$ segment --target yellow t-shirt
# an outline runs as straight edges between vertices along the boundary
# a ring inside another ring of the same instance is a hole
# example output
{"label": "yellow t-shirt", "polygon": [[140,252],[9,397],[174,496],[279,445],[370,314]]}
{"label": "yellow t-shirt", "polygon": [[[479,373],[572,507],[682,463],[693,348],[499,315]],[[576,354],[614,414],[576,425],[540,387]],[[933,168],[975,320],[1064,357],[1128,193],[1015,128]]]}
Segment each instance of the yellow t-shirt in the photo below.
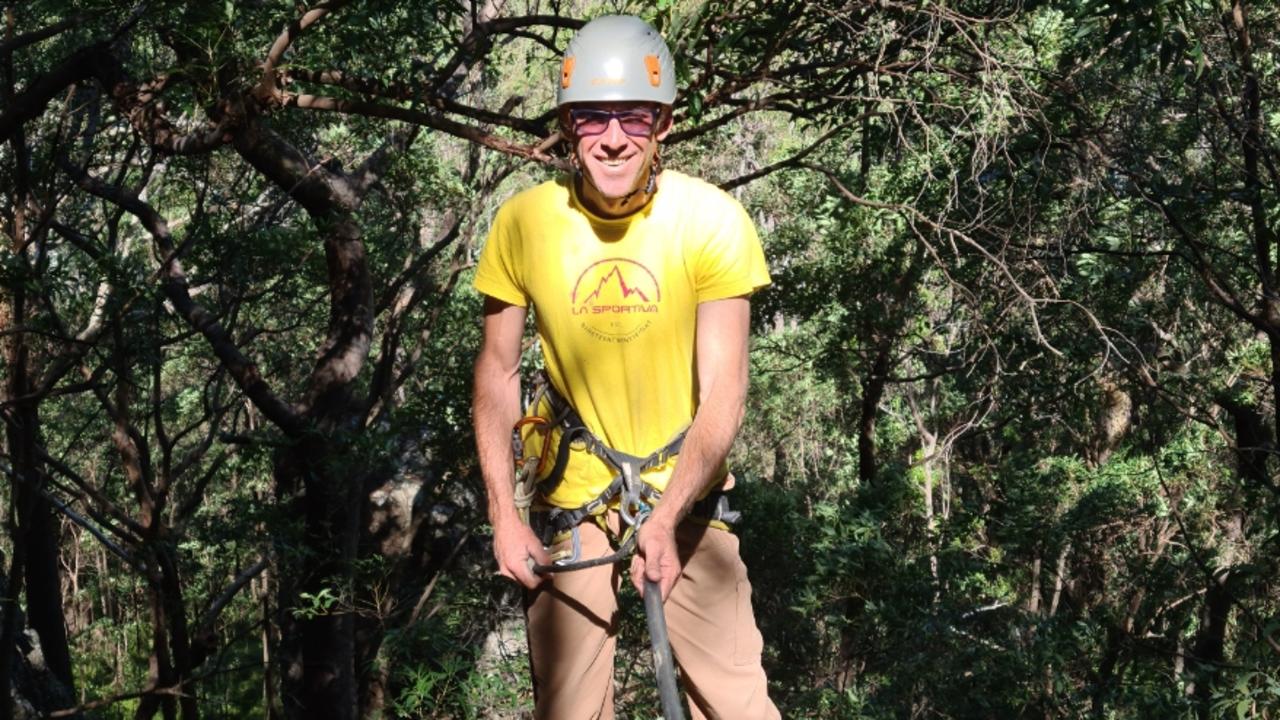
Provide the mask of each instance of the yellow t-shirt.
{"label": "yellow t-shirt", "polygon": [[[697,303],[744,295],[770,284],[769,274],[754,226],[742,206],[725,192],[700,180],[669,170],[663,173],[659,190],[645,207],[624,219],[603,219],[588,212],[579,202],[568,178],[547,182],[516,195],[499,209],[480,258],[473,285],[482,293],[513,305],[532,306],[547,372],[557,391],[577,410],[587,428],[611,448],[642,457],[659,448],[692,420],[698,401],[694,356]],[[560,507],[575,508],[597,497],[611,483],[613,468],[586,450],[574,447],[561,483],[546,501]],[[675,461],[645,473],[643,479],[658,490],[665,488]],[[542,447],[539,433],[526,433],[525,453],[537,454]],[[549,471],[559,439],[556,432],[544,472]]]}

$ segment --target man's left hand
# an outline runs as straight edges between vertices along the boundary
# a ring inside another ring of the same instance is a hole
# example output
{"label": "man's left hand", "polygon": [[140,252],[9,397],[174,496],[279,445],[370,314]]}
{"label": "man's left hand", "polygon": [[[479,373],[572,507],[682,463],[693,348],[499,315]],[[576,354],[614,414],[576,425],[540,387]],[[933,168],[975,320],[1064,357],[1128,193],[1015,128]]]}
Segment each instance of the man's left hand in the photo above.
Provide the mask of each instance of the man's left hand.
{"label": "man's left hand", "polygon": [[645,579],[658,583],[663,601],[668,598],[681,573],[681,565],[673,527],[652,519],[641,525],[637,540],[637,554],[632,558],[631,569],[631,579],[638,592],[643,596]]}

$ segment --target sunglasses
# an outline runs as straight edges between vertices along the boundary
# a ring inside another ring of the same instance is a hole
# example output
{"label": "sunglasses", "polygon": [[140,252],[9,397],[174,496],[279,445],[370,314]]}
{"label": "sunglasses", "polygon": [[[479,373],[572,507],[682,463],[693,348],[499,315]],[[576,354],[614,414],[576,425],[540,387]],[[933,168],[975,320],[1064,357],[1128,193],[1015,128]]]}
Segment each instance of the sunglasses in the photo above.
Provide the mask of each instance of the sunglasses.
{"label": "sunglasses", "polygon": [[657,109],[646,107],[641,107],[616,111],[582,108],[574,108],[569,111],[570,125],[576,136],[589,136],[602,134],[607,130],[611,121],[616,118],[623,132],[629,136],[640,137],[649,135],[653,129],[657,119]]}

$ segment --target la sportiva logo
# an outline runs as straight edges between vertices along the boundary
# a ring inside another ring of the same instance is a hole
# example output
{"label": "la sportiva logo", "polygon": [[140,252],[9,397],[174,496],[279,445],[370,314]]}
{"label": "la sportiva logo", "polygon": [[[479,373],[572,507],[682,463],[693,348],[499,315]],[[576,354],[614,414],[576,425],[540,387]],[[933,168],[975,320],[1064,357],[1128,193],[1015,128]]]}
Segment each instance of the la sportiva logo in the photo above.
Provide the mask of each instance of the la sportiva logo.
{"label": "la sportiva logo", "polygon": [[650,326],[660,307],[661,292],[655,275],[642,264],[626,258],[610,258],[591,264],[580,274],[575,284],[571,298],[572,314],[581,319],[582,327],[597,338],[617,342],[626,342],[632,340]]}

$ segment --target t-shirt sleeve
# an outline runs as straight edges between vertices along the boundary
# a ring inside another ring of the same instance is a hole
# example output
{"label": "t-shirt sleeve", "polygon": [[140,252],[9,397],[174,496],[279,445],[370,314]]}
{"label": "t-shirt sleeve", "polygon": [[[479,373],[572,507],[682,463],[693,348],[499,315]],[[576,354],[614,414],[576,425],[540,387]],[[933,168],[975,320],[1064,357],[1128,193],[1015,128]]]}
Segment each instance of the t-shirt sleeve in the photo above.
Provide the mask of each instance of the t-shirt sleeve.
{"label": "t-shirt sleeve", "polygon": [[478,292],[513,305],[528,307],[529,301],[520,270],[522,266],[518,228],[513,220],[508,206],[503,206],[497,213],[480,255],[473,284]]}
{"label": "t-shirt sleeve", "polygon": [[743,207],[735,199],[725,196],[726,206],[718,221],[705,236],[707,240],[698,253],[695,276],[698,303],[750,294],[770,284],[771,280],[759,238],[753,223]]}

